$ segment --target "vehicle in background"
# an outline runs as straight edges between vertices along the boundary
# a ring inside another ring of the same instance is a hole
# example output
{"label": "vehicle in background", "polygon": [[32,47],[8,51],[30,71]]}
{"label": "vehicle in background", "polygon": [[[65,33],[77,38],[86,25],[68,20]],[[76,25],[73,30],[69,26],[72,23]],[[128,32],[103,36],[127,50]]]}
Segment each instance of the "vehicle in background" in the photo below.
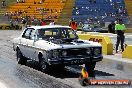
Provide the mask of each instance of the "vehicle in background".
{"label": "vehicle in background", "polygon": [[82,29],[82,31],[87,32],[100,32],[103,33],[101,32],[106,33],[108,32],[108,30],[101,28],[101,27],[96,25],[96,26],[89,24],[83,24]]}

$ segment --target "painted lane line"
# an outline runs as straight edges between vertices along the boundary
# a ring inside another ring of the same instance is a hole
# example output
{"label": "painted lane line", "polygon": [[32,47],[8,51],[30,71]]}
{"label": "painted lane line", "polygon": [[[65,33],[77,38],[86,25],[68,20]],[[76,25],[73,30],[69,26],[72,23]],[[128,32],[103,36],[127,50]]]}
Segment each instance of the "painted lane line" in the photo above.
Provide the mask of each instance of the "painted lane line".
{"label": "painted lane line", "polygon": [[130,63],[131,65],[132,61],[132,60],[127,58],[117,57],[113,57],[109,55],[103,55],[104,59],[108,59],[118,61],[128,63]]}

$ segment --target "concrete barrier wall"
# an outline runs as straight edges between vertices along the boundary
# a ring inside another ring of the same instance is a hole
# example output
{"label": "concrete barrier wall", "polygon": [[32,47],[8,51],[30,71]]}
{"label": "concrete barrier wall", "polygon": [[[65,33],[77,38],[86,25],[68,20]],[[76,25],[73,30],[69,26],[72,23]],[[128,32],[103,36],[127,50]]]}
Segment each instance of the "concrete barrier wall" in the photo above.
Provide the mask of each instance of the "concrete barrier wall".
{"label": "concrete barrier wall", "polygon": [[[10,25],[6,24],[1,24],[0,26],[0,30],[16,30],[15,27],[15,25],[12,29]],[[18,29],[21,30],[22,28],[22,26],[20,25],[18,25]]]}
{"label": "concrete barrier wall", "polygon": [[128,58],[132,59],[132,45],[128,45],[122,54],[123,59],[124,58]]}
{"label": "concrete barrier wall", "polygon": [[102,47],[102,53],[106,55],[112,55],[113,53],[113,45],[111,39],[107,36],[101,35],[97,35],[93,34],[95,35],[89,34],[79,34],[79,38],[86,40],[97,42],[101,43]]}

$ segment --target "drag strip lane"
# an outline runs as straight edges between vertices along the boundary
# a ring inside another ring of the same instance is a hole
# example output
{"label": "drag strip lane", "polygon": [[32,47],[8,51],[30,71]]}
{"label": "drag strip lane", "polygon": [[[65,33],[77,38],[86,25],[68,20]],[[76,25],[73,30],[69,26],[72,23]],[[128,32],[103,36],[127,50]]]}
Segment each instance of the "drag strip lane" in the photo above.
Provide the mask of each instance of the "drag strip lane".
{"label": "drag strip lane", "polygon": [[[52,70],[52,72],[47,73],[43,73],[37,69],[34,62],[29,60],[26,66],[22,65],[18,65],[16,59],[15,53],[12,48],[12,45],[11,40],[15,37],[21,33],[18,31],[7,31],[9,30],[5,31],[4,32],[0,31],[0,39],[1,37],[0,44],[0,81],[1,79],[3,84],[3,81],[5,85],[10,88],[10,87],[13,88],[85,88],[81,86],[78,81],[78,76],[79,76],[81,71],[81,67],[79,66],[65,67],[64,71]],[[108,60],[104,58],[104,60],[100,62],[98,62],[96,67],[95,69],[96,75],[96,79],[131,79],[132,81],[132,65],[130,64],[125,64],[121,62],[110,60]],[[88,88],[106,88],[106,86],[88,86]],[[132,86],[122,86],[124,87],[116,86],[112,86],[115,88],[132,88]],[[111,88],[111,86],[107,86],[107,88]],[[7,37],[4,36],[9,36]]]}

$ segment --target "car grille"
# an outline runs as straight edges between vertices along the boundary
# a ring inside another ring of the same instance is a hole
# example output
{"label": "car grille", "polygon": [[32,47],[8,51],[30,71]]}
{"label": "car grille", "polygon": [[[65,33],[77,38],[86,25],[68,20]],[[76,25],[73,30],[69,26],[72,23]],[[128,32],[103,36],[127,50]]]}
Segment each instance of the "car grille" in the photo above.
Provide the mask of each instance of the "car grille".
{"label": "car grille", "polygon": [[67,55],[65,56],[72,57],[78,57],[87,56],[86,50],[88,49],[83,48],[81,49],[72,49],[62,50],[67,52]]}
{"label": "car grille", "polygon": [[[91,53],[89,54],[87,54],[87,48],[83,48],[69,49],[65,49],[60,52],[62,53],[64,51],[68,53],[66,54],[68,55],[64,56],[61,54],[61,57],[74,57],[74,58],[77,57],[75,58],[82,57],[87,57],[96,56],[94,57],[99,56],[103,53],[100,52],[102,52],[102,48],[100,47],[96,47],[92,48],[92,46],[90,49]],[[99,48],[98,52],[95,52],[97,48],[98,50]]]}

